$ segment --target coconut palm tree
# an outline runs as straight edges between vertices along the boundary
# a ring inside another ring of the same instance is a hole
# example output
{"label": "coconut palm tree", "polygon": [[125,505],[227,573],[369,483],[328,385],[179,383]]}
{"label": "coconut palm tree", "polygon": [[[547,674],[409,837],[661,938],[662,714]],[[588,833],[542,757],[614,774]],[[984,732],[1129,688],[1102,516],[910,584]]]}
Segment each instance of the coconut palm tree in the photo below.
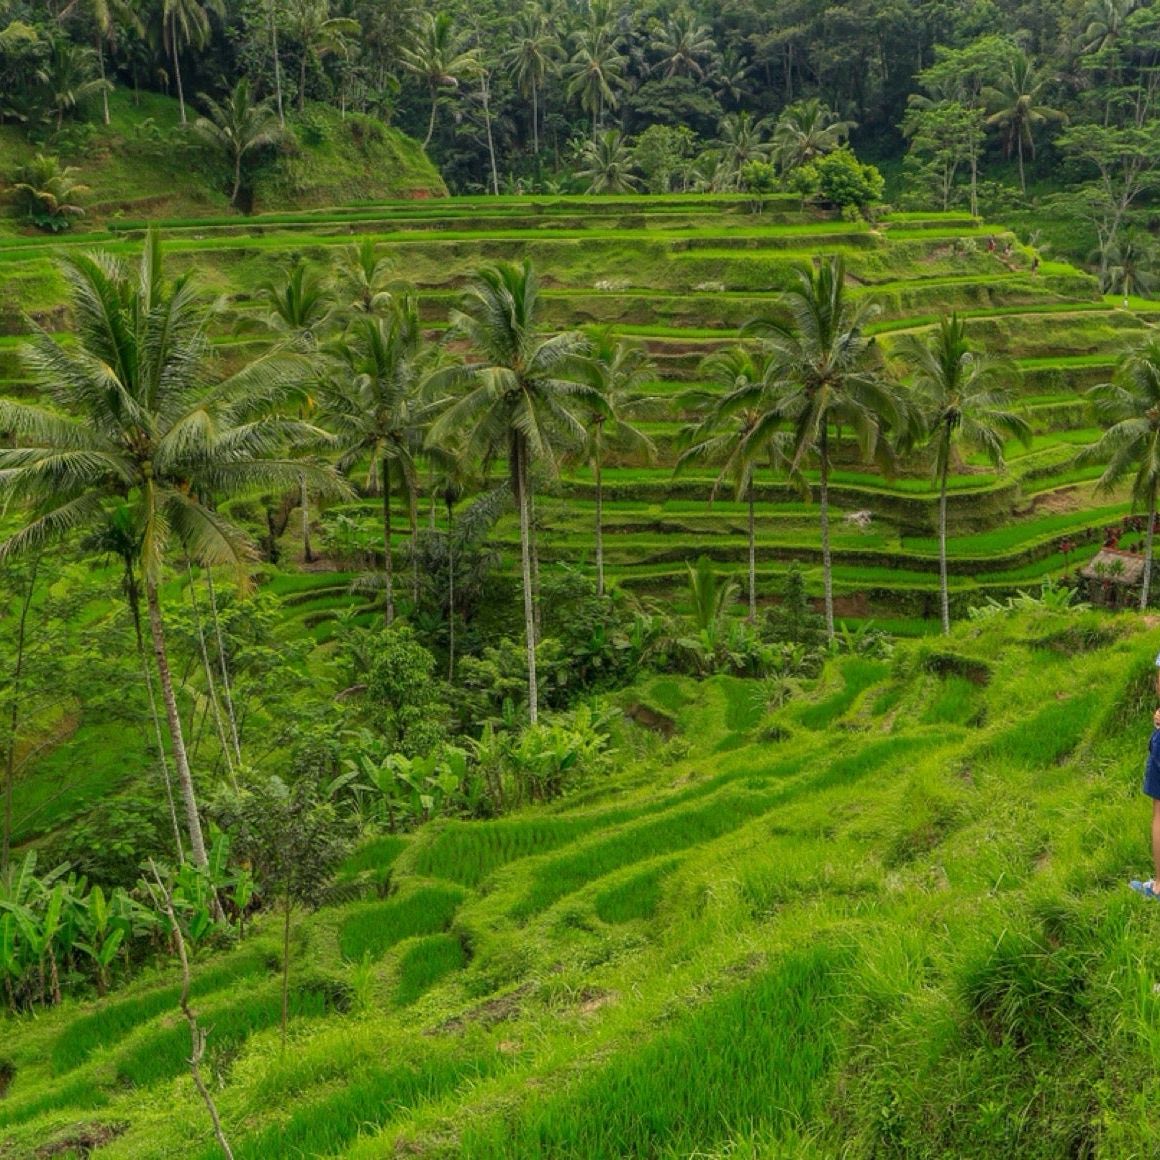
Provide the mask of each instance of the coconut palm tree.
{"label": "coconut palm tree", "polygon": [[764,161],[769,157],[772,146],[765,138],[767,123],[764,119],[755,121],[748,110],[733,114],[727,114],[719,124],[716,151],[719,157],[723,183],[735,187],[743,166],[754,161]]}
{"label": "coconut palm tree", "polygon": [[195,133],[224,156],[232,169],[231,207],[236,207],[242,184],[242,169],[244,160],[248,154],[264,146],[274,144],[281,138],[282,133],[268,100],[253,102],[248,78],[241,78],[226,99],[220,103],[202,93],[201,98],[209,116],[198,117],[194,124]]}
{"label": "coconut palm tree", "polygon": [[310,61],[320,61],[324,56],[338,53],[347,54],[353,42],[362,30],[357,20],[330,15],[329,0],[292,0],[286,11],[287,28],[299,46],[298,112],[304,112],[307,67]]}
{"label": "coconut palm tree", "polygon": [[605,448],[610,443],[632,446],[642,450],[651,458],[656,451],[652,440],[630,421],[657,400],[641,395],[639,391],[655,369],[647,353],[640,345],[616,337],[605,327],[590,336],[589,359],[590,380],[600,396],[600,406],[591,408],[586,416],[588,436],[584,452],[593,469],[595,494],[595,553],[598,597],[605,594],[603,542],[603,492],[602,471]]}
{"label": "coconut palm tree", "polygon": [[358,314],[372,314],[388,307],[392,301],[392,288],[396,281],[392,274],[391,260],[380,254],[373,238],[365,237],[359,242],[344,248],[335,267],[337,289],[341,300],[340,307]]}
{"label": "coconut palm tree", "polygon": [[529,262],[518,265],[506,263],[485,266],[476,272],[451,318],[451,334],[470,343],[472,361],[436,376],[438,384],[460,392],[432,427],[429,440],[440,444],[455,439],[465,452],[487,461],[505,453],[519,516],[530,720],[535,724],[538,714],[536,659],[536,615],[531,552],[532,465],[538,462],[552,471],[562,448],[582,446],[586,432],[581,411],[602,407],[599,391],[583,380],[586,341],[578,331],[545,336],[537,326],[538,281]]}
{"label": "coconut palm tree", "polygon": [[533,153],[539,155],[540,93],[548,77],[554,71],[561,48],[559,40],[551,33],[542,9],[532,6],[514,22],[510,33],[511,44],[504,56],[504,62],[520,94],[531,99],[532,109]]}
{"label": "coconut palm tree", "polygon": [[885,429],[902,424],[908,417],[907,409],[897,390],[878,372],[871,359],[872,340],[865,335],[865,326],[877,309],[868,301],[855,302],[846,297],[844,263],[840,256],[822,260],[818,269],[799,270],[797,285],[781,296],[780,303],[787,317],[755,320],[745,330],[762,338],[767,358],[765,385],[770,397],[767,422],[785,421],[792,431],[791,471],[799,471],[812,456],[819,467],[819,500],[826,628],[830,640],[834,637],[832,566],[829,530],[829,482],[832,465],[831,425],[838,424],[853,431],[865,457],[887,458],[890,449],[880,437]]}
{"label": "coconut palm tree", "polygon": [[282,279],[266,281],[258,290],[268,309],[265,320],[271,329],[285,336],[297,349],[308,352],[316,350],[334,311],[334,302],[329,286],[320,272],[305,261],[294,261]]}
{"label": "coconut palm tree", "polygon": [[588,112],[592,118],[592,134],[595,139],[606,108],[616,108],[619,102],[617,91],[625,86],[627,58],[620,50],[620,39],[610,21],[594,17],[587,28],[580,30],[575,36],[573,53],[562,69],[567,81],[566,94],[568,98],[578,100],[582,110]]}
{"label": "coconut palm tree", "polygon": [[995,361],[975,353],[967,342],[964,323],[954,314],[942,318],[938,328],[926,342],[915,335],[904,335],[899,351],[911,367],[913,400],[926,444],[932,449],[932,475],[939,492],[939,562],[941,621],[944,634],[950,631],[946,541],[948,476],[956,447],[964,444],[982,451],[999,471],[1003,469],[1004,439],[1013,437],[1029,443],[1032,431],[1024,418],[1008,408],[1012,395],[1008,382],[1018,373],[1013,364]]}
{"label": "coconut palm tree", "polygon": [[632,172],[634,165],[632,154],[619,129],[611,128],[600,133],[593,139],[585,142],[580,154],[583,167],[577,170],[577,176],[589,180],[588,192],[595,194],[615,194],[631,192],[639,187],[640,181]]}
{"label": "coconut palm tree", "polygon": [[1106,276],[1106,292],[1121,293],[1125,310],[1132,295],[1150,295],[1156,286],[1153,272],[1156,256],[1156,250],[1149,234],[1130,230],[1122,234],[1111,250]]}
{"label": "coconut palm tree", "polygon": [[52,405],[0,399],[0,427],[13,435],[13,445],[0,450],[0,498],[26,507],[25,525],[0,544],[0,560],[105,521],[108,503],[129,504],[141,536],[139,571],[193,859],[204,866],[206,852],[168,657],[159,589],[168,548],[175,543],[190,557],[207,565],[232,564],[242,579],[255,549],[246,534],[200,497],[227,498],[295,484],[305,470],[318,490],[342,494],[341,484],[331,470],[300,465],[280,452],[288,442],[321,438],[321,431],[279,416],[305,371],[301,359],[276,347],[225,377],[214,359],[209,329],[214,309],[186,274],[169,283],[163,276],[160,240],[151,232],[137,273],[123,259],[105,254],[67,256],[60,267],[70,292],[75,343],[66,347],[38,328],[25,351],[25,363]]}
{"label": "coconut palm tree", "polygon": [[1152,337],[1121,359],[1113,381],[1095,386],[1088,393],[1098,419],[1107,428],[1100,440],[1077,455],[1077,462],[1107,464],[1096,486],[1101,490],[1110,491],[1130,478],[1133,503],[1143,507],[1147,515],[1144,567],[1140,601],[1141,611],[1148,606],[1152,570],[1154,530],[1160,493],[1160,339]]}
{"label": "coconut palm tree", "polygon": [[710,503],[726,481],[732,482],[736,498],[747,502],[748,564],[748,598],[750,623],[757,622],[756,552],[754,470],[763,462],[785,469],[791,449],[781,416],[770,405],[774,402],[766,388],[767,368],[763,350],[738,346],[709,355],[702,363],[701,374],[716,389],[699,391],[687,397],[699,413],[699,418],[682,433],[683,450],[676,463],[678,471],[695,462],[720,464],[720,471],[711,491]]}
{"label": "coconut palm tree", "polygon": [[1026,53],[1019,51],[1013,53],[999,81],[983,90],[983,96],[991,111],[986,123],[999,129],[1003,137],[1005,155],[1009,157],[1013,151],[1017,153],[1021,192],[1026,195],[1024,160],[1025,151],[1035,158],[1035,130],[1049,121],[1060,122],[1068,120],[1065,114],[1042,103],[1042,94],[1050,79],[1047,69],[1038,67]]}
{"label": "coconut palm tree", "polygon": [[659,58],[658,67],[666,77],[687,76],[700,80],[705,78],[708,62],[714,57],[716,49],[711,30],[688,7],[681,7],[671,14],[651,43],[651,48]]}
{"label": "coconut palm tree", "polygon": [[211,12],[223,20],[225,16],[224,0],[162,0],[161,11],[163,46],[174,63],[174,73],[178,94],[181,124],[187,124],[187,117],[182,76],[180,66],[180,52],[185,47],[202,48],[208,42],[211,30],[210,17]]}
{"label": "coconut palm tree", "polygon": [[788,172],[839,148],[851,130],[857,126],[855,122],[841,119],[819,98],[813,97],[791,104],[780,115],[773,130],[772,141],[774,155],[783,172]]}
{"label": "coconut palm tree", "polygon": [[75,110],[79,104],[99,92],[106,93],[111,86],[103,76],[94,75],[99,56],[93,49],[76,44],[64,37],[59,37],[52,42],[48,56],[37,71],[37,79],[46,91],[48,102],[55,116],[56,129],[61,128],[66,111]]}
{"label": "coconut palm tree", "polygon": [[445,89],[457,90],[461,80],[477,76],[480,66],[476,49],[468,47],[468,34],[456,29],[450,13],[425,11],[416,24],[413,43],[398,50],[402,65],[426,84],[432,100],[427,132],[422,144],[425,149],[429,145],[434,132],[439,98]]}
{"label": "coconut palm tree", "polygon": [[94,50],[97,56],[101,86],[103,121],[107,126],[110,122],[108,93],[112,86],[107,82],[105,64],[105,45],[115,43],[118,24],[127,26],[139,35],[143,33],[143,25],[138,15],[128,0],[71,0],[60,12],[58,19],[62,23],[79,10],[87,10],[93,24]]}
{"label": "coconut palm tree", "polygon": [[399,293],[382,313],[355,318],[342,340],[333,346],[339,370],[324,377],[318,392],[319,411],[330,430],[334,432],[340,451],[338,469],[346,473],[365,463],[364,488],[382,496],[385,620],[389,626],[395,618],[391,501],[393,480],[397,482],[409,510],[412,537],[417,529],[416,499],[418,488],[417,456],[422,447],[425,432],[442,403],[424,391],[424,382],[433,367],[435,352],[424,343],[414,294]]}

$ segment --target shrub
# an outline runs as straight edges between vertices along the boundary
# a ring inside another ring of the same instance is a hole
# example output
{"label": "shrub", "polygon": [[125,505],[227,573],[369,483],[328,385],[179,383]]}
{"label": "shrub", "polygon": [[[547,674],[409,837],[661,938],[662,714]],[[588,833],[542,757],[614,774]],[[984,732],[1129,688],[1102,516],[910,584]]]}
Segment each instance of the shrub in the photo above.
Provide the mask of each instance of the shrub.
{"label": "shrub", "polygon": [[31,223],[41,230],[55,233],[70,229],[73,218],[85,215],[79,203],[80,198],[89,192],[89,187],[76,180],[78,170],[71,166],[63,166],[57,157],[38,153],[33,160],[20,171],[15,186],[17,207]]}

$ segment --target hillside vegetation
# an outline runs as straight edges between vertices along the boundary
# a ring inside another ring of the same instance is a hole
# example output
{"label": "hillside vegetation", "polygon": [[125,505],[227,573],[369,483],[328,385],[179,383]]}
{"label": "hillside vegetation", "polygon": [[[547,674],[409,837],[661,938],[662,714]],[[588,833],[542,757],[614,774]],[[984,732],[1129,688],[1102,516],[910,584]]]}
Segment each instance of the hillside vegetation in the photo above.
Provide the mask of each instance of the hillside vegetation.
{"label": "hillside vegetation", "polygon": [[[622,724],[620,760],[567,801],[487,822],[431,824],[410,838],[380,838],[354,854],[341,874],[352,900],[295,920],[291,1042],[279,1050],[274,920],[264,920],[236,948],[195,962],[195,1005],[209,1029],[213,1085],[236,1155],[533,1157],[704,1156],[1124,1156],[1153,1154],[1158,1144],[1153,1104],[1160,1021],[1155,944],[1157,915],[1123,885],[1144,863],[1146,821],[1138,790],[1158,631],[1138,620],[1027,609],[964,624],[946,644],[905,644],[886,660],[850,656],[829,664],[809,695],[770,714],[750,681],[649,678],[617,698],[673,725],[671,740]],[[74,1003],[4,1028],[0,1136],[4,1157],[56,1154],[99,1140],[101,1157],[215,1156],[205,1118],[184,1068],[188,1045],[172,975],[159,974],[98,1002]]]}

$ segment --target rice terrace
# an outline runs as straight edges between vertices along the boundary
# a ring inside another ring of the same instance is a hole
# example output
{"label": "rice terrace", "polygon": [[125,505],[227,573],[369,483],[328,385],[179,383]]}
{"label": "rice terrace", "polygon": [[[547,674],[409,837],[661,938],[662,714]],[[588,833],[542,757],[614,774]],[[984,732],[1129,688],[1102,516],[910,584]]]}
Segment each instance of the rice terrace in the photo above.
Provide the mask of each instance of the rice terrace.
{"label": "rice terrace", "polygon": [[1160,1148],[1160,597],[1152,560],[1160,492],[1159,6],[1147,0],[980,0],[968,3],[532,0],[523,5],[312,0],[154,0],[142,5],[15,0],[0,7],[0,1120],[0,1160],[461,1157],[477,1160],[756,1160],[1155,1157]]}

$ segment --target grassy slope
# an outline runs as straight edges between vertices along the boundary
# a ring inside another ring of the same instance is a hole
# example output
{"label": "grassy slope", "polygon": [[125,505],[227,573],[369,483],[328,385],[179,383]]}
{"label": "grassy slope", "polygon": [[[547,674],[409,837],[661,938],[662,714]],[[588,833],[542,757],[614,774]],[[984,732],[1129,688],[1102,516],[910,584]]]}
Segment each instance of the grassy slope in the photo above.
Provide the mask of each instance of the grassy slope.
{"label": "grassy slope", "polygon": [[[1152,1106],[1160,1039],[1155,949],[1160,913],[1128,893],[1125,878],[1146,868],[1146,806],[1137,792],[1159,633],[1137,620],[1034,612],[960,627],[950,642],[906,645],[890,663],[849,658],[833,663],[806,698],[766,718],[745,681],[656,678],[629,694],[678,721],[674,743],[636,735],[636,757],[562,804],[490,822],[436,825],[403,842],[389,838],[360,852],[347,874],[391,879],[390,897],[325,909],[296,924],[293,1043],[284,1056],[277,1049],[273,928],[196,967],[224,1121],[239,1156],[655,1157],[708,1156],[845,1156],[1154,1155],[1160,1143]],[[5,1025],[0,1052],[16,1069],[0,1117],[0,1156],[19,1157],[88,1123],[126,1126],[102,1157],[214,1156],[204,1114],[182,1069],[184,1033],[174,1018],[172,981],[158,978],[108,998]]]}
{"label": "grassy slope", "polygon": [[[123,215],[142,216],[225,213],[229,203],[218,170],[186,146],[175,144],[181,133],[177,101],[155,93],[142,93],[135,102],[132,92],[120,88],[110,96],[111,125],[106,128],[96,114],[71,147],[43,147],[79,169],[78,179],[90,186],[85,229]],[[368,199],[446,193],[441,179],[418,145],[397,131],[354,115],[343,121],[335,110],[310,106],[308,116],[316,132],[304,134],[301,120],[291,112],[287,122],[298,143],[283,147],[277,159],[265,165],[256,184],[255,199],[257,209],[302,208]],[[20,167],[36,152],[16,126],[0,126],[0,188],[6,186]],[[2,219],[0,229],[11,230],[11,219]]]}

